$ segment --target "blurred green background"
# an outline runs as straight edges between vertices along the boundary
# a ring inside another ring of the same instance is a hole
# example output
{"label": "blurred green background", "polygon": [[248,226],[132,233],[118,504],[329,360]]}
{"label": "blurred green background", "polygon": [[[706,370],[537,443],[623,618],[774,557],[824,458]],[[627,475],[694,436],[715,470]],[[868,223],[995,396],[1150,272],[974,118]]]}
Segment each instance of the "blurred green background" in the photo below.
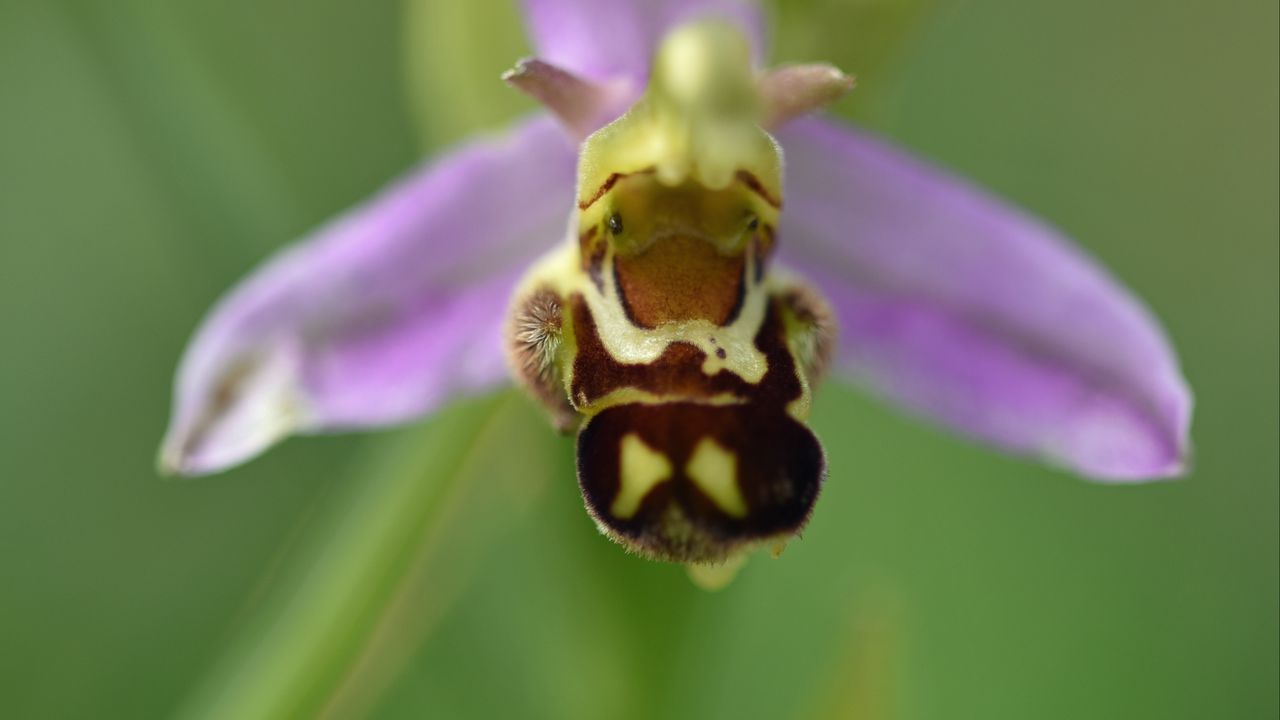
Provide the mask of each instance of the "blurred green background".
{"label": "blurred green background", "polygon": [[836,385],[819,394],[814,424],[829,448],[831,477],[810,528],[778,561],[755,558],[724,592],[698,591],[680,569],[630,558],[595,532],[573,484],[571,443],[553,435],[528,402],[512,393],[465,402],[432,420],[392,433],[293,440],[251,464],[216,478],[179,482],[156,477],[152,459],[167,416],[172,371],[187,337],[212,300],[273,249],[365,196],[426,153],[531,108],[496,79],[528,46],[509,0],[351,3],[335,0],[0,0],[0,716],[14,718],[290,717],[775,718],[1276,718],[1278,706],[1278,289],[1277,4],[1274,0],[1082,0],[1078,2],[813,0],[775,4],[774,60],[831,60],[860,76],[860,89],[835,109],[1039,212],[1070,232],[1146,299],[1168,327],[1197,396],[1195,471],[1183,481],[1130,488],[1096,485],[955,440]]}

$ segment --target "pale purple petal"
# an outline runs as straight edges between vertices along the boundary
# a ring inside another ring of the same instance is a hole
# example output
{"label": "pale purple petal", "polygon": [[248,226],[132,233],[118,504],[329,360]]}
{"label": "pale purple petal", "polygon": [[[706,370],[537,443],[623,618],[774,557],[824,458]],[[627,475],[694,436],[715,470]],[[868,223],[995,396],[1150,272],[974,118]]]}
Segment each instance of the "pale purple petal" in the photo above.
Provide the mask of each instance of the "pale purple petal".
{"label": "pale purple petal", "polygon": [[543,60],[588,78],[600,81],[622,78],[634,80],[636,92],[642,89],[654,49],[668,30],[687,21],[715,18],[737,25],[749,40],[758,65],[763,54],[765,39],[760,7],[750,0],[524,0],[526,18],[536,52]]}
{"label": "pale purple petal", "polygon": [[510,289],[525,266],[564,235],[573,203],[575,150],[551,118],[539,117],[519,125],[509,135],[468,145],[425,164],[365,203],[265,263],[219,302],[196,333],[179,368],[172,421],[162,449],[161,464],[168,470],[190,474],[216,471],[249,458],[287,434],[397,423],[419,416],[456,395],[490,388],[506,378],[500,329]]}
{"label": "pale purple petal", "polygon": [[950,177],[867,135],[820,119],[796,121],[778,134],[787,159],[787,199],[780,230],[784,261],[810,277],[830,297],[842,327],[837,366],[890,399],[963,432],[1016,452],[1035,455],[1090,476],[1116,480],[1171,476],[1185,470],[1192,400],[1172,350],[1155,320],[1129,292],[1055,231],[956,178]]}

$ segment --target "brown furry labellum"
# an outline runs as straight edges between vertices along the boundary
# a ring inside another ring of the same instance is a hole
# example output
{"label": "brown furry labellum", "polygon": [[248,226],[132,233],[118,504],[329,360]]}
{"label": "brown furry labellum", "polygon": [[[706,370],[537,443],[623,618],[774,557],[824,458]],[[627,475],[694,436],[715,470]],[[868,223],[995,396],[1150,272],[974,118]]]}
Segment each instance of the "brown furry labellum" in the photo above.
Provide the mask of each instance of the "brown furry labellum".
{"label": "brown furry labellum", "polygon": [[[802,112],[848,85],[842,75],[802,68],[757,80],[741,37],[722,26],[696,23],[676,29],[658,50],[646,95],[632,110],[588,137],[582,145],[575,219],[568,240],[527,273],[512,302],[507,338],[511,368],[560,429],[577,432],[577,477],[588,510],[602,532],[634,552],[656,559],[702,565],[726,562],[763,542],[776,547],[798,533],[808,520],[825,476],[825,459],[819,440],[807,426],[813,384],[825,366],[834,338],[830,311],[814,290],[770,270],[783,203],[781,155],[761,123]],[[607,95],[545,67],[526,63],[511,79],[584,128]]]}
{"label": "brown furry labellum", "polygon": [[816,291],[767,271],[775,240],[775,214],[749,183],[740,181],[720,192],[690,184],[666,189],[649,172],[613,179],[601,199],[608,210],[532,271],[513,302],[508,332],[510,363],[524,385],[562,431],[577,429],[578,480],[588,511],[603,533],[634,552],[654,559],[691,563],[719,563],[760,544],[785,542],[806,524],[826,473],[820,441],[805,425],[813,382],[823,371],[835,335],[830,312]]}

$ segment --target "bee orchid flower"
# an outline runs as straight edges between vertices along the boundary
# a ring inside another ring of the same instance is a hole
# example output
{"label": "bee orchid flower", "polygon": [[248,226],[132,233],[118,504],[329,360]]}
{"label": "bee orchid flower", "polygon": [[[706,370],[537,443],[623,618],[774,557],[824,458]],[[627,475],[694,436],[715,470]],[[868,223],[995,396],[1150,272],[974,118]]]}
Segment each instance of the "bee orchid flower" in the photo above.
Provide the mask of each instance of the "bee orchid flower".
{"label": "bee orchid flower", "polygon": [[455,398],[500,387],[514,375],[548,410],[556,426],[579,431],[579,478],[588,507],[604,532],[645,554],[664,559],[714,562],[742,542],[785,539],[805,522],[826,470],[823,450],[804,423],[812,390],[824,371],[966,436],[1101,480],[1130,481],[1178,475],[1187,463],[1191,400],[1173,351],[1154,318],[1134,296],[1051,226],[861,130],[810,114],[852,87],[851,79],[828,65],[803,65],[761,70],[762,24],[756,6],[732,0],[526,0],[525,11],[537,57],[522,62],[505,78],[548,108],[497,137],[479,138],[436,157],[265,263],[217,303],[194,335],[178,370],[171,423],[161,449],[161,467],[178,474],[206,474],[244,462],[288,435],[388,426],[422,417]]}

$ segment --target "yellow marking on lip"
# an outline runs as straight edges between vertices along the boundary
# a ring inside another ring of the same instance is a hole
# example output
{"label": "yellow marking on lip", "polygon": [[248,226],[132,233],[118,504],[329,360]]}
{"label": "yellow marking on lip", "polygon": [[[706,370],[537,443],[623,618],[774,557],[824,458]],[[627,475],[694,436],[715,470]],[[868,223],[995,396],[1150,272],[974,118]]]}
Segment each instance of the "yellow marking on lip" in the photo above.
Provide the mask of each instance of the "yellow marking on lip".
{"label": "yellow marking on lip", "polygon": [[631,387],[622,387],[603,396],[587,401],[580,397],[576,408],[578,412],[586,417],[592,417],[612,407],[629,404],[658,405],[670,403],[692,403],[715,406],[739,405],[748,403],[748,400],[729,393],[722,393],[710,396],[669,393],[662,394],[650,392]]}
{"label": "yellow marking on lip", "polygon": [[748,508],[737,482],[737,457],[710,438],[704,438],[697,446],[685,469],[686,475],[723,511],[733,518],[743,518],[748,514]]}
{"label": "yellow marking on lip", "polygon": [[[583,284],[581,291],[597,327],[598,338],[611,358],[622,364],[645,364],[653,362],[674,342],[686,342],[702,350],[710,359],[702,366],[708,375],[725,368],[752,384],[760,382],[767,370],[766,357],[754,344],[754,338],[766,315],[770,298],[759,286],[748,289],[740,313],[731,325],[722,327],[702,319],[668,323],[653,329],[640,328],[631,323],[616,296],[612,273],[608,273],[605,280],[606,292],[602,294],[588,281]],[[716,356],[717,349],[726,350],[726,359],[721,359]],[[711,338],[715,338],[718,344],[711,344]]]}
{"label": "yellow marking on lip", "polygon": [[629,519],[638,511],[640,504],[654,486],[672,476],[672,467],[670,461],[661,453],[654,450],[644,443],[637,434],[631,433],[624,436],[620,443],[619,469],[620,475],[619,491],[612,504],[610,511],[613,516],[620,519]]}

